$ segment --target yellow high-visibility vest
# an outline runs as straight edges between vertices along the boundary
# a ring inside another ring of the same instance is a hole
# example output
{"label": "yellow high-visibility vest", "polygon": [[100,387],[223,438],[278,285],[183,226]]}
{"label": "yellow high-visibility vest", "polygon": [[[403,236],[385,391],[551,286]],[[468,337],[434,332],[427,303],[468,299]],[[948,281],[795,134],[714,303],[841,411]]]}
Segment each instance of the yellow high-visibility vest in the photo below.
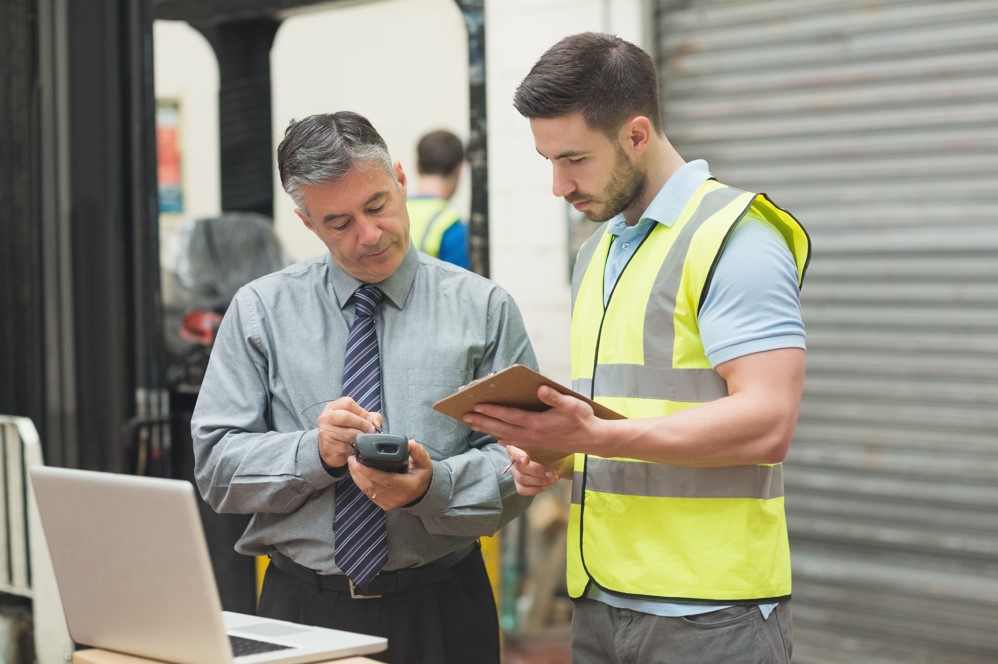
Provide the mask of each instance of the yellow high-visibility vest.
{"label": "yellow high-visibility vest", "polygon": [[444,234],[453,224],[461,222],[459,214],[451,208],[446,200],[434,197],[413,196],[407,202],[410,224],[410,236],[417,250],[439,258],[442,241]]}
{"label": "yellow high-visibility vest", "polygon": [[[567,589],[573,599],[584,595],[591,582],[614,595],[703,603],[734,603],[784,599],[791,594],[790,558],[783,495],[782,464],[711,468],[687,468],[623,458],[607,458],[578,454],[574,461],[573,490],[568,536]],[[810,241],[801,224],[762,195],[743,192],[709,180],[698,189],[672,228],[656,224],[620,276],[604,309],[603,279],[611,238],[604,225],[581,249],[573,278],[573,309],[571,343],[573,388],[630,418],[659,417],[728,395],[726,383],[712,368],[705,354],[696,319],[713,269],[731,232],[749,210],[775,228],[784,238],[795,259],[801,284],[810,255]]]}

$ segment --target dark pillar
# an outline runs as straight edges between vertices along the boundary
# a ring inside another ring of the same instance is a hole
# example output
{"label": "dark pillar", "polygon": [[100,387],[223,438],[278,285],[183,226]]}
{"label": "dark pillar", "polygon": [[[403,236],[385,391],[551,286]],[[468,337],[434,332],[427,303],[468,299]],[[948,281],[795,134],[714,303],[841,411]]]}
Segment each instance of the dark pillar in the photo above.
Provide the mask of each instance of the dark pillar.
{"label": "dark pillar", "polygon": [[6,0],[0,3],[0,149],[0,250],[0,414],[28,416],[40,427],[45,412],[44,371],[43,297],[39,266],[41,261],[41,232],[38,208],[38,152],[37,81],[38,77],[36,0]]}
{"label": "dark pillar", "polygon": [[[67,128],[55,150],[67,160],[64,170],[52,169],[55,180],[64,182],[66,196],[55,216],[56,232],[65,243],[64,256],[54,257],[63,273],[56,290],[69,289],[62,296],[70,324],[61,330],[69,339],[64,345],[75,368],[75,393],[66,405],[69,416],[67,424],[76,431],[80,467],[117,471],[162,473],[156,466],[162,455],[162,449],[135,450],[128,425],[138,414],[136,405],[142,394],[162,394],[162,330],[156,325],[159,291],[154,145],[151,19],[148,0],[93,0],[86,2],[54,0],[53,37],[66,39],[64,50],[55,42],[55,67],[65,67],[64,98],[55,100],[55,122]],[[157,432],[155,443],[162,446],[165,441]],[[63,388],[50,385],[50,395]],[[51,410],[65,404],[49,404]]]}
{"label": "dark pillar", "polygon": [[281,21],[267,17],[208,25],[192,23],[206,38],[214,49],[219,65],[220,78],[219,107],[222,210],[227,212],[234,211],[256,212],[273,219],[273,162],[270,59],[270,48]]}
{"label": "dark pillar", "polygon": [[31,416],[40,432],[49,464],[117,471],[135,471],[127,461],[129,423],[136,413],[136,394],[141,390],[157,390],[156,346],[161,334],[152,324],[158,295],[158,243],[152,210],[155,198],[151,145],[152,127],[151,21],[146,0],[16,0],[0,3],[0,48],[9,58],[0,59],[2,99],[0,189],[4,284],[0,291],[2,354],[0,411]]}
{"label": "dark pillar", "polygon": [[470,127],[466,157],[471,169],[471,188],[469,232],[471,270],[488,278],[490,271],[489,248],[489,231],[487,131],[484,0],[456,0],[464,17],[468,34],[469,95]]}

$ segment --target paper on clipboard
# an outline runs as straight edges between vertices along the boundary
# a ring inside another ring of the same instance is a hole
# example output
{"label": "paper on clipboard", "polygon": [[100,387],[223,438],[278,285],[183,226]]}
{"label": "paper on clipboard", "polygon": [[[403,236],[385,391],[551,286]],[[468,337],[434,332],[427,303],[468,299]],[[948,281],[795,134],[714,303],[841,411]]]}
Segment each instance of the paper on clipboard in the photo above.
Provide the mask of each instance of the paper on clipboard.
{"label": "paper on clipboard", "polygon": [[546,385],[563,394],[575,397],[586,402],[593,408],[594,414],[602,419],[625,419],[624,416],[560,384],[525,366],[516,364],[496,373],[475,381],[461,388],[455,393],[436,402],[432,408],[460,421],[465,414],[473,411],[475,405],[481,403],[489,403],[538,412],[550,408],[536,397],[539,386]]}

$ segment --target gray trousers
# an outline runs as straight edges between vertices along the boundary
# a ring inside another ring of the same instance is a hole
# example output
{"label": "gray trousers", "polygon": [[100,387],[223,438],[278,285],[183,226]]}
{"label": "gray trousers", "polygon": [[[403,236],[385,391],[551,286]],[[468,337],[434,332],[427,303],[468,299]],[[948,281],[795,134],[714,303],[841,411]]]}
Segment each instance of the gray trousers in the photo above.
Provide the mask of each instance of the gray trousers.
{"label": "gray trousers", "polygon": [[766,620],[756,606],[737,606],[704,614],[680,618],[662,617],[610,606],[598,601],[584,599],[575,602],[572,623],[572,664],[788,664],[792,651],[792,620],[789,602],[782,602]]}

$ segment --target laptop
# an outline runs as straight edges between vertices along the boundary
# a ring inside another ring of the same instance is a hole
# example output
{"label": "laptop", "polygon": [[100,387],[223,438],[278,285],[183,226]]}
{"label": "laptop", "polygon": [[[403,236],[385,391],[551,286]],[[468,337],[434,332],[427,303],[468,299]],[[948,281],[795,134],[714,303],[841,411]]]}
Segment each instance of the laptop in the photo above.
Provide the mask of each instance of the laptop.
{"label": "laptop", "polygon": [[[39,466],[30,468],[30,476],[70,634],[75,643],[176,664],[300,664],[385,651],[388,645],[385,638],[310,626],[222,611],[193,486],[188,481]],[[263,643],[269,651],[240,655],[246,641]]]}

